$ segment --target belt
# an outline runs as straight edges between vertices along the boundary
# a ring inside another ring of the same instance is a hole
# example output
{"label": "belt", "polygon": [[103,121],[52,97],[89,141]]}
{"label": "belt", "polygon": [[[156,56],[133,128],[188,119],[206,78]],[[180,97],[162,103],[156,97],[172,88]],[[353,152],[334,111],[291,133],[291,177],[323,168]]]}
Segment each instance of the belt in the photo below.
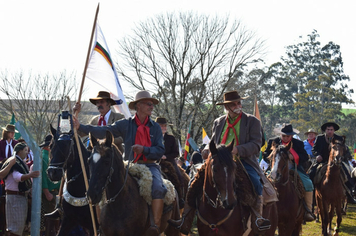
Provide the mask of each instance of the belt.
{"label": "belt", "polygon": [[137,164],[147,164],[156,163],[156,160],[153,160],[149,159],[145,161],[141,160],[139,160],[138,159]]}
{"label": "belt", "polygon": [[26,196],[26,193],[24,192],[14,191],[10,190],[6,190],[6,194],[9,195],[17,195]]}

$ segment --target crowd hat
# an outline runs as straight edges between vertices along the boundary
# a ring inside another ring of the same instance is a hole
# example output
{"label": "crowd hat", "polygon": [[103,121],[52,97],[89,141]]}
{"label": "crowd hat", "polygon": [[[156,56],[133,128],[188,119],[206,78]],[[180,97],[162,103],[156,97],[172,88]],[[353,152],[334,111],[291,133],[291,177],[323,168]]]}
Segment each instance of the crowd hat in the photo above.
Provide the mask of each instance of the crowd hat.
{"label": "crowd hat", "polygon": [[234,102],[237,102],[245,99],[249,97],[241,97],[238,93],[237,91],[232,91],[224,93],[224,101],[220,103],[216,103],[216,105],[222,105]]}
{"label": "crowd hat", "polygon": [[137,92],[135,96],[135,100],[129,103],[129,108],[133,110],[135,109],[135,104],[140,101],[145,100],[151,100],[154,105],[156,105],[160,102],[156,99],[151,97],[150,93],[147,91],[143,90],[138,92]]}
{"label": "crowd hat", "polygon": [[288,123],[284,123],[282,126],[282,127],[279,133],[285,135],[294,135],[299,133],[299,131],[295,129],[293,129],[292,125]]}
{"label": "crowd hat", "polygon": [[52,140],[52,135],[50,134],[46,136],[44,140],[44,141],[38,146],[42,148],[43,147],[49,146]]}
{"label": "crowd hat", "polygon": [[8,132],[13,132],[18,133],[18,132],[15,128],[15,126],[11,124],[7,124],[6,127],[2,127],[2,129]]}
{"label": "crowd hat", "polygon": [[90,98],[89,100],[92,104],[96,105],[96,102],[99,100],[109,100],[111,105],[115,105],[117,104],[111,97],[109,92],[103,91],[99,91],[97,97],[93,98]]}
{"label": "crowd hat", "polygon": [[308,135],[310,133],[315,133],[313,134],[318,135],[318,132],[317,132],[313,129],[312,128],[310,129],[306,132],[305,131],[304,135]]}
{"label": "crowd hat", "polygon": [[334,122],[328,122],[324,123],[321,127],[321,129],[324,133],[326,129],[326,128],[332,126],[333,126],[335,131],[339,130],[340,127]]}
{"label": "crowd hat", "polygon": [[155,120],[156,123],[164,125],[164,124],[171,125],[173,124],[168,123],[166,119],[167,118],[161,117],[157,117]]}

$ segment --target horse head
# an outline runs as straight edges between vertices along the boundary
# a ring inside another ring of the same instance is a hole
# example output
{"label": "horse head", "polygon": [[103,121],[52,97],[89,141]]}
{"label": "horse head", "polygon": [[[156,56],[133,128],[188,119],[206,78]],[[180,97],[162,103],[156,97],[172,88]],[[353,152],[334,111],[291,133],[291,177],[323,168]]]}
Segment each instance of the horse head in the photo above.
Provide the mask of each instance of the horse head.
{"label": "horse head", "polygon": [[72,139],[72,135],[64,133],[59,135],[55,129],[51,125],[50,127],[51,133],[53,137],[52,141],[50,145],[51,150],[50,152],[52,157],[50,161],[49,166],[47,170],[48,177],[49,177],[51,181],[60,181],[62,177],[66,167],[69,164],[66,162],[69,162],[73,160],[68,161],[69,157],[69,156],[73,156],[71,154],[73,150],[73,145],[74,143]]}
{"label": "horse head", "polygon": [[114,137],[110,131],[107,131],[105,140],[99,140],[93,136],[95,135],[90,134],[90,145],[92,148],[92,152],[89,158],[89,166],[91,178],[90,177],[88,192],[87,190],[87,195],[94,205],[101,200],[103,192],[111,181],[112,174],[114,173],[114,157],[118,155],[118,150],[113,144]]}
{"label": "horse head", "polygon": [[289,164],[293,157],[289,151],[292,147],[292,142],[289,142],[287,146],[281,145],[279,145],[274,142],[272,144],[272,151],[269,157],[271,164],[271,171],[270,176],[269,176],[272,181],[276,183],[280,181],[283,176],[286,176],[288,179],[289,173]]}
{"label": "horse head", "polygon": [[[233,148],[233,141],[228,146],[222,145],[216,146],[215,142],[212,139],[209,144],[209,148],[211,153],[207,161],[206,168],[205,182],[204,187],[205,192],[207,182],[216,190],[217,194],[217,198],[225,209],[233,209],[236,204],[237,204],[237,200],[234,189],[236,165],[233,159],[231,152]],[[208,194],[203,194],[208,198]]]}
{"label": "horse head", "polygon": [[345,157],[344,157],[347,152],[347,148],[345,144],[345,137],[344,135],[342,140],[340,140],[333,138],[331,142],[330,143],[330,151],[329,160],[329,164],[332,165],[340,166]]}

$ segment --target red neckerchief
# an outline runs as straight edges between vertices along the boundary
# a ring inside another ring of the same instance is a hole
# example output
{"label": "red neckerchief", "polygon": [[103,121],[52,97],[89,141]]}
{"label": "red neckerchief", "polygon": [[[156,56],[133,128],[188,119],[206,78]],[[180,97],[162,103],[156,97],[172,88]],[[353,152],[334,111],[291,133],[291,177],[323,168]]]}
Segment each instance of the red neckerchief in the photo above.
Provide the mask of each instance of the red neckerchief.
{"label": "red neckerchief", "polygon": [[[291,150],[289,150],[292,155],[294,158],[295,163],[298,165],[299,165],[299,156],[296,151],[292,148],[289,149]],[[283,141],[282,139],[282,144],[286,146],[292,141],[291,139],[288,143],[283,142]]]}
{"label": "red neckerchief", "polygon": [[236,131],[234,126],[239,122],[242,116],[242,111],[236,120],[235,120],[233,124],[231,124],[229,123],[229,119],[228,114],[226,119],[228,126],[223,137],[223,141],[222,139],[221,144],[225,144],[228,136],[229,130],[230,129],[232,129],[234,133],[236,142],[236,145],[239,145],[239,142]]}
{"label": "red neckerchief", "polygon": [[[150,128],[147,126],[146,126],[149,120],[149,117],[147,116],[144,122],[145,123],[141,123],[136,112],[135,117],[135,122],[138,127],[137,130],[135,138],[135,144],[138,144],[143,146],[150,147],[151,145],[150,133],[149,132]],[[135,159],[134,158],[134,163],[136,163],[141,157],[142,156],[143,157],[143,161],[147,161],[147,159],[143,153],[140,154],[139,153]]]}
{"label": "red neckerchief", "polygon": [[109,111],[103,115],[100,115],[100,117],[98,121],[98,126],[106,126],[107,124],[106,123],[105,116]]}
{"label": "red neckerchief", "polygon": [[315,142],[315,139],[317,138],[315,138],[311,140],[307,139],[309,140],[307,140],[308,142],[311,146],[312,148]]}

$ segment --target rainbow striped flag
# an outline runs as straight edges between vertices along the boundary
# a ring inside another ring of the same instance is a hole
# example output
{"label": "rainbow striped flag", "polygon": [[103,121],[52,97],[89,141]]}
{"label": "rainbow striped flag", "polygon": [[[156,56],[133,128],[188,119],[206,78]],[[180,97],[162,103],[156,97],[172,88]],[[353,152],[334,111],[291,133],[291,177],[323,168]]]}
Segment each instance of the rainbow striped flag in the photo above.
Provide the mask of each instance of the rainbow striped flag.
{"label": "rainbow striped flag", "polygon": [[125,118],[129,118],[131,115],[122,90],[116,70],[112,61],[110,52],[104,36],[102,31],[97,21],[95,33],[95,39],[93,44],[93,48],[91,53],[86,75],[86,78],[95,83],[99,91],[100,90],[106,91],[110,93],[111,97],[117,104],[113,106],[115,111],[124,114]]}

